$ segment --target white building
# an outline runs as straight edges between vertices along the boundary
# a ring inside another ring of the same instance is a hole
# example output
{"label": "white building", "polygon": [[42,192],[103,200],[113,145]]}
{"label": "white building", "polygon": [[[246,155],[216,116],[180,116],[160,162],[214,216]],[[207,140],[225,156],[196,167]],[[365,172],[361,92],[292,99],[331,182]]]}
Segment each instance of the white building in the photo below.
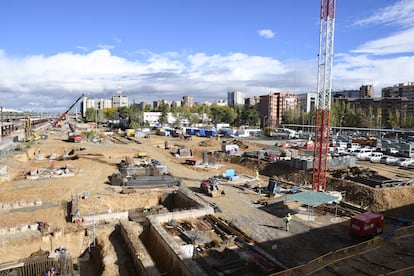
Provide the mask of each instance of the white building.
{"label": "white building", "polygon": [[227,101],[229,106],[240,105],[244,105],[245,103],[245,93],[244,93],[240,91],[230,91],[232,92],[228,92],[227,97]]}
{"label": "white building", "polygon": [[122,95],[120,93],[117,95],[112,96],[112,107],[116,108],[121,107],[128,107],[128,96]]}
{"label": "white building", "polygon": [[307,92],[309,93],[300,94],[296,95],[299,97],[300,104],[301,108],[300,106],[301,111],[308,112],[309,112],[316,109],[317,93],[311,92]]}

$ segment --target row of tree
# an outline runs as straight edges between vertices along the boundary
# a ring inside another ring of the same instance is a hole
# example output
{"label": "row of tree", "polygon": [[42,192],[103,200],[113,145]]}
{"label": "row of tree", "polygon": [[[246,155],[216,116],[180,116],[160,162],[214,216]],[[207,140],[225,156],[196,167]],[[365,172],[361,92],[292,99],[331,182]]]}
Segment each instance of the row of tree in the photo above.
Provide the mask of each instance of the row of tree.
{"label": "row of tree", "polygon": [[[183,106],[164,104],[152,109],[148,104],[142,112],[135,104],[129,107],[111,108],[100,110],[92,108],[87,109],[86,114],[86,121],[92,121],[103,122],[109,120],[122,120],[128,122],[128,127],[133,128],[140,126],[148,126],[148,122],[143,121],[143,112],[162,112],[158,122],[162,125],[167,123],[169,114],[176,118],[176,123],[172,127],[180,127],[182,122],[186,122],[189,126],[201,123],[207,126],[211,126],[218,123],[227,123],[235,127],[242,126],[260,126],[261,120],[258,110],[258,106],[245,105],[229,106],[221,106],[214,104],[209,106],[205,105]],[[331,106],[331,125],[339,127],[356,127],[379,128],[410,128],[414,127],[414,118],[410,117],[402,119],[399,110],[384,116],[380,107],[375,111],[371,107],[367,110],[355,108],[351,108],[350,103],[337,102],[333,102]],[[282,120],[284,124],[288,124],[309,125],[314,124],[315,116],[315,111],[307,112],[298,112],[295,110],[287,110],[283,115]]]}

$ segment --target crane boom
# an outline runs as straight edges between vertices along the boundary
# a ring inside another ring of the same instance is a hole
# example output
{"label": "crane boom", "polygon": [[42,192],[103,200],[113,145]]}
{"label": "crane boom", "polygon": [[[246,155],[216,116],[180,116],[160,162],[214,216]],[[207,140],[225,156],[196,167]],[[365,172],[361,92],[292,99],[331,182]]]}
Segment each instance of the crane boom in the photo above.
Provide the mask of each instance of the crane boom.
{"label": "crane boom", "polygon": [[326,181],[328,154],[330,127],[330,111],[331,101],[332,79],[333,48],[334,42],[334,30],[336,3],[336,0],[321,0],[320,21],[320,35],[318,61],[317,97],[317,101],[315,121],[315,142],[313,163],[312,188],[314,190],[320,191],[321,189],[326,190]]}
{"label": "crane boom", "polygon": [[52,125],[54,127],[58,126],[57,125],[67,114],[80,100],[83,96],[84,98],[84,94],[82,94],[67,110],[58,117]]}

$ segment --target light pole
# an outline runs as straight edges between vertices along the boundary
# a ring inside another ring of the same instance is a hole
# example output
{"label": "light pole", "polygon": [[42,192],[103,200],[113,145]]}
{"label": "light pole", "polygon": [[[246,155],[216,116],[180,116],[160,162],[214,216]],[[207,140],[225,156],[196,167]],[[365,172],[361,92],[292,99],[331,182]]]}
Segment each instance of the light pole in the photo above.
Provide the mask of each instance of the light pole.
{"label": "light pole", "polygon": [[339,133],[341,136],[342,132],[342,124],[343,118],[346,116],[342,115],[340,118]]}

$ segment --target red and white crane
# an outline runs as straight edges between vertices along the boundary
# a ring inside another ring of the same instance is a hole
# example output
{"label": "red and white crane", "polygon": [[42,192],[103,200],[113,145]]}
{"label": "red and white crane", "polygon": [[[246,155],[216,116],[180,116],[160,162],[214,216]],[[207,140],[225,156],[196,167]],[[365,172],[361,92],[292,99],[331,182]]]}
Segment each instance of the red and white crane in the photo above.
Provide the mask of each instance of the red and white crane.
{"label": "red and white crane", "polygon": [[322,191],[320,190],[326,191],[326,180],[328,161],[328,154],[330,127],[331,89],[332,91],[332,69],[333,57],[334,31],[336,0],[321,0],[320,21],[320,34],[318,62],[317,97],[315,123],[315,142],[313,164],[312,187],[313,190]]}

